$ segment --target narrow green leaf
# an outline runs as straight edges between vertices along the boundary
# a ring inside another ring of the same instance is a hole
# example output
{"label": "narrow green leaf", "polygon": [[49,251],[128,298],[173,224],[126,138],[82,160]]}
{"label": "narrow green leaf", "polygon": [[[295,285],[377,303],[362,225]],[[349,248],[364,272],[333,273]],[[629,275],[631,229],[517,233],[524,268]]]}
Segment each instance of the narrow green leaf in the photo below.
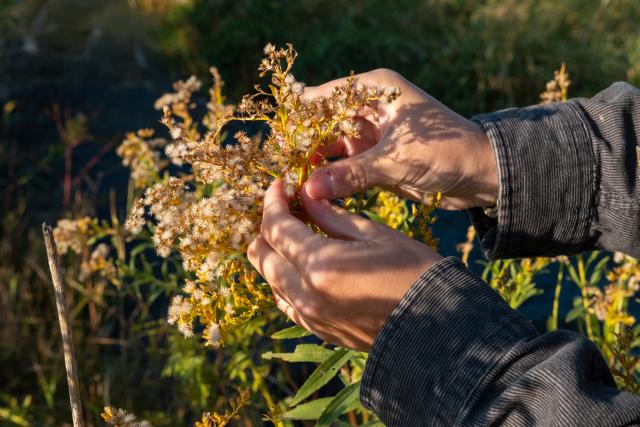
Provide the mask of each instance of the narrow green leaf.
{"label": "narrow green leaf", "polygon": [[607,255],[600,260],[598,262],[594,268],[590,278],[590,286],[597,286],[602,276],[606,271],[606,265],[610,258]]}
{"label": "narrow green leaf", "polygon": [[316,424],[316,427],[325,427],[329,426],[341,415],[354,409],[360,405],[359,399],[360,387],[360,381],[359,381],[349,385],[340,391],[327,406]]}
{"label": "narrow green leaf", "polygon": [[568,264],[568,271],[570,276],[574,283],[580,287],[581,286],[581,282],[579,278],[578,274],[572,263]]}
{"label": "narrow green leaf", "polygon": [[373,196],[368,199],[364,206],[362,210],[365,211],[366,211],[372,208],[376,202],[380,193],[378,190]]}
{"label": "narrow green leaf", "polygon": [[382,217],[375,213],[369,210],[365,210],[367,211],[362,211],[369,219],[377,222],[385,224],[385,221]]}
{"label": "narrow green leaf", "polygon": [[333,399],[333,397],[325,397],[327,398],[322,398],[306,403],[299,405],[283,414],[283,418],[287,420],[317,420],[324,411],[327,406]]}
{"label": "narrow green leaf", "polygon": [[148,249],[154,248],[152,247],[154,246],[150,243],[140,243],[133,248],[130,253],[130,258],[134,258],[139,254]]}
{"label": "narrow green leaf", "polygon": [[592,252],[591,252],[589,257],[587,261],[586,260],[585,268],[589,268],[590,266],[596,259],[600,253],[599,251],[594,251]]}
{"label": "narrow green leaf", "polygon": [[514,263],[510,263],[508,269],[509,267],[509,272],[511,277],[514,278],[516,277],[518,273],[516,264]]}
{"label": "narrow green leaf", "polygon": [[282,330],[275,333],[270,337],[273,339],[279,339],[277,340],[286,339],[291,339],[305,337],[311,335],[311,333],[305,329],[296,325]]}
{"label": "narrow green leaf", "polygon": [[583,306],[576,306],[570,310],[567,314],[565,318],[565,322],[568,323],[573,321],[579,318],[580,317],[584,316],[584,310]]}
{"label": "narrow green leaf", "polygon": [[296,405],[319,389],[330,381],[338,372],[341,367],[351,359],[355,353],[353,351],[345,349],[339,349],[334,351],[333,355],[326,360],[320,365],[316,369],[298,391],[289,405],[294,406]]}
{"label": "narrow green leaf", "polygon": [[280,353],[266,352],[261,355],[262,358],[267,360],[276,359],[280,359],[289,362],[310,362],[321,363],[328,359],[334,353],[333,351],[315,344],[298,344],[293,353]]}
{"label": "narrow green leaf", "polygon": [[366,353],[359,353],[352,359],[352,363],[364,371],[367,357]]}

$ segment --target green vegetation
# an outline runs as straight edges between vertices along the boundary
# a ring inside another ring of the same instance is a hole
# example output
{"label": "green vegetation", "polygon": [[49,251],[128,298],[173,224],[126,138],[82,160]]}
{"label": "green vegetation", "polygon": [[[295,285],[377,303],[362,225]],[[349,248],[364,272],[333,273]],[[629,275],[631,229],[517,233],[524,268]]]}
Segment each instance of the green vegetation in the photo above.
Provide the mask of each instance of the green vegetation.
{"label": "green vegetation", "polygon": [[[40,233],[40,222],[66,218],[103,218],[89,226],[93,232],[84,251],[64,257],[84,405],[89,425],[102,425],[100,414],[107,403],[130,410],[157,426],[190,425],[206,411],[223,413],[247,389],[250,401],[240,411],[239,425],[261,425],[263,415],[287,425],[295,420],[321,419],[320,426],[339,416],[344,423],[376,423],[357,407],[358,380],[366,359],[359,353],[322,346],[296,328],[270,336],[286,324],[276,313],[247,323],[218,352],[203,347],[197,338],[185,339],[165,322],[167,306],[185,275],[177,257],[163,261],[154,256],[148,231],[137,241],[127,242],[122,231],[129,200],[125,182],[129,174],[113,151],[126,132],[158,122],[159,115],[152,107],[153,99],[168,89],[170,80],[194,74],[206,80],[210,64],[220,68],[231,103],[252,86],[264,44],[292,42],[301,54],[295,68],[296,77],[309,84],[378,67],[395,69],[460,113],[468,115],[511,106],[538,103],[543,84],[562,61],[572,70],[571,96],[590,96],[619,79],[640,85],[640,3],[634,0],[514,0],[284,1],[126,0],[77,2],[70,0],[0,0],[0,104],[3,108],[0,135],[0,391],[0,426],[59,425],[71,419],[55,306]],[[515,307],[536,298],[539,278],[558,282],[558,294],[578,289],[574,304],[545,307],[551,330],[566,321],[598,343],[622,386],[637,392],[637,352],[640,331],[632,315],[638,265],[635,260],[596,253],[568,260],[517,260],[486,265],[485,277]],[[114,266],[114,275],[101,268],[78,280],[100,242],[112,248],[104,259]]]}

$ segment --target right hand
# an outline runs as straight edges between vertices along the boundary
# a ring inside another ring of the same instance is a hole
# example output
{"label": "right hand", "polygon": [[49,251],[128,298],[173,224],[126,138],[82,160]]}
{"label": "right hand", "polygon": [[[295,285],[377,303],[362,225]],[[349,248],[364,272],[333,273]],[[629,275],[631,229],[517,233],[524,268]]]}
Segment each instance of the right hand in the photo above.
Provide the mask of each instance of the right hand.
{"label": "right hand", "polygon": [[[328,199],[347,196],[374,186],[386,188],[396,193],[420,202],[427,202],[435,192],[442,193],[441,208],[453,210],[479,206],[486,207],[495,205],[499,188],[495,156],[483,129],[477,124],[457,114],[395,72],[383,68],[356,76],[356,84],[373,85],[381,87],[399,87],[402,95],[392,103],[376,103],[358,112],[356,119],[360,125],[360,137],[355,139],[342,139],[321,148],[315,156],[316,160],[323,157],[341,157],[342,159],[329,163],[315,171],[305,184],[306,191],[313,199]],[[305,89],[304,98],[328,96],[334,87],[343,83],[344,78]]]}

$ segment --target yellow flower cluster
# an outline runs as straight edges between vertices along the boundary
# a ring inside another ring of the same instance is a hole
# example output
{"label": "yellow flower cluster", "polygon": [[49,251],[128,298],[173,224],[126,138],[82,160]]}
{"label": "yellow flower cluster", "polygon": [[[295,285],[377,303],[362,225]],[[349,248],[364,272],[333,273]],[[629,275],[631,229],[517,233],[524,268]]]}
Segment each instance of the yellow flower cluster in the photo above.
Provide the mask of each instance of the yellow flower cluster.
{"label": "yellow flower cluster", "polygon": [[152,138],[154,133],[153,129],[142,129],[137,132],[132,132],[127,134],[125,139],[115,151],[123,160],[123,164],[131,169],[131,178],[136,188],[144,188],[158,180],[161,169],[166,166],[166,162],[162,162],[158,149],[163,147],[167,144],[167,140],[162,138]]}
{"label": "yellow flower cluster", "polygon": [[[134,234],[142,231],[149,213],[154,221],[153,240],[159,255],[166,258],[174,249],[179,252],[185,268],[191,275],[181,294],[172,300],[168,320],[187,336],[193,335],[195,327],[202,328],[202,336],[208,345],[221,346],[228,328],[247,320],[272,303],[269,288],[257,281],[258,277],[246,260],[246,248],[259,230],[264,192],[273,179],[283,179],[287,193],[294,197],[313,169],[311,158],[320,146],[334,142],[339,137],[357,137],[356,112],[374,102],[393,102],[400,94],[398,88],[382,88],[357,84],[353,75],[328,96],[309,99],[304,96],[305,85],[297,80],[291,72],[297,53],[290,44],[281,49],[269,44],[264,49],[265,57],[259,66],[260,76],[269,76],[268,90],[257,86],[254,94],[244,96],[237,108],[226,104],[222,92],[223,83],[216,69],[212,67],[213,85],[209,92],[207,112],[201,124],[193,119],[191,112],[197,105],[191,100],[202,85],[195,77],[174,84],[174,92],[162,96],[155,105],[163,110],[162,122],[169,130],[171,142],[156,138],[147,130],[128,135],[118,151],[125,165],[131,166],[134,184],[147,188],[131,209],[126,228]],[[235,120],[265,122],[270,130],[265,139],[238,131],[232,143],[224,141],[225,125]],[[170,162],[185,173],[172,175],[166,170],[161,178],[160,173]],[[164,147],[167,165],[161,159],[159,147]]]}
{"label": "yellow flower cluster", "polygon": [[590,286],[587,291],[591,297],[588,308],[591,313],[596,315],[598,319],[605,322],[606,324],[615,325],[621,324],[629,326],[634,325],[636,320],[633,316],[628,313],[628,300],[635,295],[640,288],[640,269],[638,260],[620,253],[616,253],[614,258],[618,265],[612,270],[608,272],[607,277],[610,283],[605,288],[603,293],[597,286]]}
{"label": "yellow flower cluster", "polygon": [[382,221],[391,227],[397,229],[399,229],[406,220],[409,214],[406,201],[393,193],[386,191],[379,191],[377,198],[376,203],[370,210],[379,216]]}
{"label": "yellow flower cluster", "polygon": [[432,196],[428,204],[412,205],[412,213],[411,217],[412,221],[412,227],[405,233],[410,237],[420,241],[437,251],[439,244],[439,239],[433,236],[431,226],[439,219],[434,214],[435,209],[438,207],[441,199],[441,193],[437,193]]}
{"label": "yellow flower cluster", "polygon": [[439,240],[433,236],[431,226],[438,220],[433,211],[439,206],[441,194],[436,192],[428,203],[419,205],[413,204],[391,192],[377,189],[372,189],[366,193],[347,198],[344,207],[355,213],[363,213],[371,219],[387,225],[402,232],[407,236],[425,243],[434,250],[438,249]]}
{"label": "yellow flower cluster", "polygon": [[635,393],[640,393],[640,381],[637,380],[637,367],[640,366],[640,355],[635,354],[634,349],[638,346],[635,342],[637,338],[631,328],[627,326],[617,333],[615,333],[615,341],[609,347],[614,359],[614,364],[611,364],[611,370],[618,385],[622,389]]}
{"label": "yellow flower cluster", "polygon": [[64,255],[70,251],[82,257],[78,279],[82,281],[89,279],[93,274],[108,280],[114,284],[118,284],[117,271],[114,260],[110,255],[112,251],[110,246],[105,243],[96,243],[94,240],[101,234],[108,232],[103,225],[99,224],[98,220],[90,217],[82,217],[78,219],[64,219],[58,220],[57,224],[53,231],[54,239],[60,255]]}
{"label": "yellow flower cluster", "polygon": [[[240,409],[248,404],[250,400],[250,395],[249,390],[245,389],[240,391],[238,397],[230,399],[229,404],[229,408],[222,414],[215,412],[214,413],[208,412],[203,413],[200,421],[195,421],[195,427],[225,427],[233,420],[238,417],[238,413]],[[135,414],[128,412],[122,409],[106,406],[101,414],[102,418],[106,423],[115,427],[153,427],[149,421],[143,420],[139,420]]]}
{"label": "yellow flower cluster", "polygon": [[77,254],[81,254],[86,247],[89,239],[95,234],[95,230],[97,226],[97,221],[89,217],[83,217],[79,219],[64,219],[58,220],[57,225],[53,232],[55,242],[60,255],[64,255],[70,250]]}
{"label": "yellow flower cluster", "polygon": [[226,427],[232,420],[238,416],[238,412],[241,408],[249,403],[250,399],[250,393],[246,389],[241,391],[239,396],[237,398],[231,399],[229,404],[230,408],[225,411],[224,414],[214,413],[203,413],[201,421],[195,422],[195,427]]}
{"label": "yellow flower cluster", "polygon": [[95,246],[88,259],[82,262],[80,270],[79,280],[84,280],[93,274],[97,274],[115,283],[117,280],[116,276],[117,274],[116,268],[113,261],[110,257],[111,249],[106,243],[100,243]]}
{"label": "yellow flower cluster", "polygon": [[568,99],[568,89],[572,82],[570,79],[564,63],[562,63],[561,68],[554,72],[554,79],[550,81],[546,84],[545,91],[540,94],[541,104],[565,101]]}

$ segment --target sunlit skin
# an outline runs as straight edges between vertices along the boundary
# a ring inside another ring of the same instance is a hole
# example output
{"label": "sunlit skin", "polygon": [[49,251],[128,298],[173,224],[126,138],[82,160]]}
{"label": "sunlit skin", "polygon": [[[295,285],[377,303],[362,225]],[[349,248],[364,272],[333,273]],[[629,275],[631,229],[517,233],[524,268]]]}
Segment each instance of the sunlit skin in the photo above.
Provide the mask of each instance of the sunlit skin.
{"label": "sunlit skin", "polygon": [[[484,132],[479,125],[457,114],[395,72],[383,68],[356,76],[356,82],[366,85],[387,85],[399,88],[402,94],[394,103],[376,103],[359,111],[356,118],[360,126],[360,138],[342,138],[330,145],[320,147],[315,157],[316,162],[329,156],[345,158],[319,169],[311,176],[306,185],[310,195],[315,198],[330,198],[347,196],[377,185],[387,188],[402,196],[418,201],[428,201],[431,194],[439,192],[444,196],[439,207],[446,209],[463,209],[475,206],[493,206],[496,202],[498,191],[498,180],[495,156]],[[343,79],[338,79],[316,87],[308,87],[304,96],[310,99],[330,93],[333,87],[342,83]]]}
{"label": "sunlit skin", "polygon": [[[498,181],[495,157],[484,133],[478,125],[456,114],[394,72],[386,69],[355,76],[357,83],[398,86],[403,94],[394,104],[377,104],[359,111],[360,137],[352,139],[343,138],[317,151],[314,161],[319,162],[328,157],[343,157],[315,171],[301,190],[302,205],[309,221],[317,225],[328,237],[316,234],[289,212],[289,201],[279,180],[266,192],[261,234],[249,247],[248,258],[271,286],[278,306],[291,320],[311,331],[326,341],[365,351],[369,350],[386,319],[419,276],[442,257],[426,246],[388,227],[349,213],[325,200],[349,195],[378,185],[418,201],[426,201],[433,193],[442,192],[441,206],[448,209],[495,205],[498,192]],[[308,89],[305,95],[311,98],[330,92],[341,80]]]}
{"label": "sunlit skin", "polygon": [[278,307],[292,320],[326,341],[365,351],[369,349],[384,321],[411,285],[422,273],[442,257],[425,245],[389,227],[350,213],[324,200],[313,200],[303,188],[301,195],[302,205],[309,220],[317,225],[326,233],[327,237],[315,233],[304,223],[290,213],[289,202],[281,181],[275,181],[265,195],[264,211],[260,236],[253,241],[248,250],[248,258],[270,284]]}

